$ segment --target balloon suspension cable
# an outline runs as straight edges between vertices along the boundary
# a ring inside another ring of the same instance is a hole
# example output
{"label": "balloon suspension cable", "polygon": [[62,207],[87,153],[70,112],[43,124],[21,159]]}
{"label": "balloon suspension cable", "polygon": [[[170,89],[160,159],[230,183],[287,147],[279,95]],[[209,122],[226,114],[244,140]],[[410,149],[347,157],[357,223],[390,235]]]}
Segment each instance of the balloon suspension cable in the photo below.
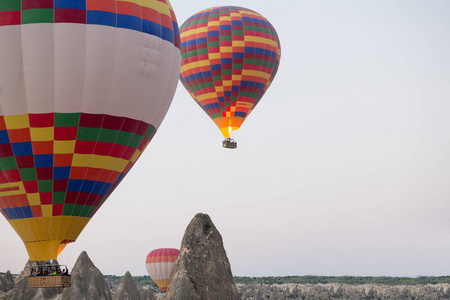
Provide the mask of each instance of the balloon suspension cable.
{"label": "balloon suspension cable", "polygon": [[65,248],[67,251],[67,247],[69,247],[67,258],[66,257],[65,264],[67,267],[68,263],[68,262],[72,256],[74,246],[72,242],[70,242],[66,244]]}

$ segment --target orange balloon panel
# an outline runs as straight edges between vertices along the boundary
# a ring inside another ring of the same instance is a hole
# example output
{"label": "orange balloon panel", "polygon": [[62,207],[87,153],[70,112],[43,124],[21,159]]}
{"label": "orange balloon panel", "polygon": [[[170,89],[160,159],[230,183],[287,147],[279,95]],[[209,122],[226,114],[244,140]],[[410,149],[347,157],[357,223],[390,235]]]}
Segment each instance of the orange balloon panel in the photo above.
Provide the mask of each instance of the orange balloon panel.
{"label": "orange balloon panel", "polygon": [[152,279],[164,293],[166,292],[168,281],[175,262],[179,254],[179,250],[171,248],[163,248],[151,251],[148,255],[146,259],[146,267],[149,274]]}

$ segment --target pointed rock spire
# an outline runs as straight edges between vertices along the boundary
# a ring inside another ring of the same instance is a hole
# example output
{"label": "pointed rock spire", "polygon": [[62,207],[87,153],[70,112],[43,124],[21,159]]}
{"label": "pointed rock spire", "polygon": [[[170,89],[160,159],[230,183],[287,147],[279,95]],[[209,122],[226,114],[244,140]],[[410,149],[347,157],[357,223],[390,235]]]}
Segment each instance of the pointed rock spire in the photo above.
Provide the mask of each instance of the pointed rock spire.
{"label": "pointed rock spire", "polygon": [[123,277],[117,289],[112,298],[114,300],[141,300],[141,296],[139,291],[129,271],[127,271]]}
{"label": "pointed rock spire", "polygon": [[12,275],[9,270],[4,275],[0,277],[0,292],[7,292],[13,289],[15,285],[14,279]]}
{"label": "pointed rock spire", "polygon": [[94,300],[111,300],[111,293],[102,273],[100,271],[93,263],[85,251],[83,251],[78,258],[71,273],[72,279],[72,283],[71,287],[65,289],[61,298],[65,300],[81,300],[85,299]]}
{"label": "pointed rock spire", "polygon": [[237,289],[234,283],[230,265],[223,244],[221,235],[216,228],[208,215],[199,213],[191,221],[186,230],[182,241],[180,253],[171,274],[166,295],[166,300],[188,300],[195,299],[234,300],[240,299]]}

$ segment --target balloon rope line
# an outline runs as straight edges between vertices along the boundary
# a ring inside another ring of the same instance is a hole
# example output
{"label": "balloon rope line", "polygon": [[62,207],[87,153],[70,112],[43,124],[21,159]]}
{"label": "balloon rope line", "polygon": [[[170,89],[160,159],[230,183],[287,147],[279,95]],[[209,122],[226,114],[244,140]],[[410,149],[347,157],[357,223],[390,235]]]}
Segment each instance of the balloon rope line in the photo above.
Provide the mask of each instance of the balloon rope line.
{"label": "balloon rope line", "polygon": [[[52,210],[50,218],[50,222],[48,225],[45,217],[43,217],[43,223],[46,228],[45,231],[46,231],[45,240],[50,241],[50,240],[54,240],[56,239],[53,235],[53,226],[54,220],[53,216],[53,212]],[[53,131],[55,131],[55,122],[54,113],[53,116]],[[53,145],[53,154],[54,152],[54,139],[52,143]],[[54,174],[54,162],[52,170],[53,174]],[[53,189],[53,179],[52,181],[52,191]],[[52,194],[52,201],[53,199],[53,192]],[[54,158],[54,153],[53,155],[53,160]],[[52,204],[52,208],[53,210],[53,206]]]}
{"label": "balloon rope line", "polygon": [[[63,222],[63,218],[61,221],[61,225],[58,230],[58,237],[60,237],[63,241],[65,238],[69,239],[69,237],[67,237],[67,231],[69,227],[72,215],[76,205],[76,199],[71,210],[70,214],[64,215],[67,216],[67,223],[64,230],[64,234],[61,235],[61,227]],[[72,172],[73,166],[74,157],[77,140],[77,138],[79,131],[79,124],[81,120],[81,109],[80,108],[80,112],[78,122],[77,130],[74,142],[76,142],[75,143],[72,154],[72,160],[70,166],[69,180],[70,180],[70,176]],[[67,194],[68,185],[66,188],[65,194],[63,212],[66,204]],[[86,62],[85,60],[85,64],[86,66]]]}
{"label": "balloon rope line", "polygon": [[[73,210],[76,204],[74,202],[71,213],[67,215],[62,214],[61,219],[61,224],[58,229],[58,238],[64,240],[66,237],[68,226],[69,228],[70,220],[71,216],[73,212]],[[70,165],[71,167],[69,175],[69,180],[70,178],[70,174],[72,171],[73,166],[74,154],[77,139],[76,138],[78,134],[79,129],[79,125],[78,127],[77,125],[77,130],[74,142],[75,142],[73,154],[72,152],[72,160]],[[67,224],[65,224],[64,234],[61,235],[61,231],[63,223],[64,217],[67,217]],[[64,206],[66,205],[67,191],[67,187],[66,189],[64,199],[64,203],[63,210],[64,212]],[[79,124],[81,117],[81,113],[80,111],[80,116],[78,121],[78,126]]]}
{"label": "balloon rope line", "polygon": [[[50,224],[51,232],[51,236],[52,240],[61,240],[59,237],[60,229],[62,225],[63,218],[63,214],[61,213],[59,226],[55,229],[55,227],[53,224],[54,219],[53,217],[53,213],[52,211],[52,216]],[[54,185],[55,181],[54,177],[55,171],[55,167],[54,163],[56,146],[55,145],[55,139],[54,139],[56,128],[56,113],[57,112],[53,113],[53,161],[52,172],[53,170],[52,187],[52,191],[54,191]],[[54,192],[52,192],[52,204],[53,202]],[[57,230],[59,234],[54,234],[57,233],[53,231],[54,229]],[[54,98],[55,104],[56,107],[56,98]]]}
{"label": "balloon rope line", "polygon": [[[73,217],[73,213],[76,205],[80,205],[78,203],[78,199],[80,195],[81,189],[84,183],[86,175],[89,169],[89,165],[91,164],[93,157],[93,153],[91,153],[89,158],[88,167],[86,167],[80,187],[80,190],[79,190],[71,211],[69,215],[69,217]],[[75,222],[69,236],[68,237],[72,238],[75,231],[73,230],[78,226],[76,225],[80,222],[81,216],[78,216],[78,217]],[[68,227],[67,225],[64,233],[64,237],[67,237],[67,233],[69,229],[69,225]],[[100,130],[97,136],[97,141],[98,139],[98,135],[100,134]],[[78,121],[81,121],[81,112],[80,115],[80,120]],[[72,157],[72,162],[74,158],[75,157]],[[94,144],[94,150],[96,144]],[[71,171],[72,173],[72,169],[71,167]],[[79,130],[79,125],[78,128]],[[78,135],[78,130],[77,133]],[[67,193],[66,196],[67,198]]]}
{"label": "balloon rope line", "polygon": [[[104,173],[105,168],[108,164],[108,161],[111,156],[112,151],[117,140],[119,135],[119,133],[118,133],[115,138],[113,144],[114,144],[111,148],[108,154],[109,155],[105,155],[106,159],[104,159],[104,161],[101,167],[101,171],[98,174],[95,181],[98,183],[100,178],[101,178],[102,173]],[[73,232],[78,232],[78,231],[83,224],[82,222],[78,222],[77,226],[73,228]],[[88,198],[86,198],[86,202],[84,203],[82,211],[80,214],[82,215],[84,211],[84,209],[88,206],[87,203]],[[103,183],[107,183],[111,177],[113,173],[111,171],[110,173],[110,177],[109,175],[108,180],[102,181]],[[125,119],[123,119],[120,127],[120,131],[122,129],[125,121]],[[90,190],[89,194],[91,195],[94,189],[94,185]],[[96,146],[99,137],[98,135],[95,144]],[[103,125],[104,118],[103,118],[101,126]],[[99,134],[100,136],[100,132],[102,127],[100,127]],[[94,149],[95,151],[95,147],[94,145]],[[105,196],[107,195],[103,195],[103,197]]]}
{"label": "balloon rope line", "polygon": [[[64,240],[66,236],[67,230],[69,226],[71,216],[73,212],[73,210],[76,204],[73,204],[73,207],[71,213],[67,215],[62,214],[61,217],[61,224],[58,229],[58,236],[57,234],[58,239]],[[78,127],[77,125],[75,138],[74,142],[75,142],[74,148],[72,155],[72,160],[70,164],[71,167],[69,175],[69,180],[70,178],[70,174],[72,171],[74,157],[74,153],[76,145],[77,137],[79,130],[79,126]],[[61,231],[63,223],[64,217],[67,217],[67,223],[65,227],[64,234],[61,235]],[[65,201],[67,197],[67,188],[66,188],[64,201],[63,212],[64,210],[64,206],[66,205]],[[78,123],[79,124],[81,117],[81,111],[80,113]]]}
{"label": "balloon rope line", "polygon": [[44,225],[47,227],[46,232],[45,240],[52,240],[53,238],[52,233],[53,235],[53,230],[52,226],[53,222],[53,217],[50,217],[50,224],[48,224],[48,227],[47,225],[47,223],[44,217],[43,221],[44,219]]}
{"label": "balloon rope line", "polygon": [[74,249],[74,245],[71,245],[74,243],[69,243],[65,245],[66,249],[65,247],[66,250],[68,246],[69,248],[69,252],[65,262],[66,267],[67,266],[70,258],[72,257],[73,249]]}

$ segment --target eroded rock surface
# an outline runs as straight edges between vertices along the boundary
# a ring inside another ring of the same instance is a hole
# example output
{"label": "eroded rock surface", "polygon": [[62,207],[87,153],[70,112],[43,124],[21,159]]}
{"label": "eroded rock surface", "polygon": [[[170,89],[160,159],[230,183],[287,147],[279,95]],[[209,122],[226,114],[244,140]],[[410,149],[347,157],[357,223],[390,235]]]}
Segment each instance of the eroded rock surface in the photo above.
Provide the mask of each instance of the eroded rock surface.
{"label": "eroded rock surface", "polygon": [[265,300],[306,299],[323,300],[334,299],[375,299],[386,300],[403,299],[407,300],[422,299],[436,300],[441,299],[450,299],[450,284],[407,285],[393,285],[393,286],[378,284],[367,284],[355,285],[331,283],[323,284],[300,284],[291,283],[287,284],[263,284],[237,285],[241,295],[241,299],[250,300]]}
{"label": "eroded rock surface", "polygon": [[182,242],[179,256],[175,263],[170,277],[166,296],[166,300],[234,300],[241,299],[233,280],[231,269],[223,244],[222,236],[216,228],[208,215],[204,214],[197,214],[192,220],[186,230]]}
{"label": "eroded rock surface", "polygon": [[68,300],[112,300],[111,293],[103,275],[90,259],[85,251],[83,251],[78,258],[71,274],[72,278],[71,287],[64,289],[61,299]]}
{"label": "eroded rock surface", "polygon": [[[15,281],[14,285],[10,282],[9,285],[14,287],[7,292],[7,293],[0,295],[0,300],[34,300],[51,299],[55,299],[62,290],[63,289],[46,288],[48,289],[34,288],[28,288],[28,275],[30,274],[31,270],[37,263],[28,260],[23,270]],[[53,262],[57,265],[57,260]],[[12,280],[10,278],[8,281]]]}
{"label": "eroded rock surface", "polygon": [[147,286],[148,287],[144,289],[143,287],[138,287],[141,298],[141,300],[157,300],[157,298],[155,296],[153,289],[151,287]]}
{"label": "eroded rock surface", "polygon": [[0,291],[3,292],[7,292],[13,289],[15,285],[13,276],[12,275],[9,270],[4,274],[0,274]]}
{"label": "eroded rock surface", "polygon": [[141,295],[135,283],[134,282],[130,272],[127,271],[125,275],[123,276],[121,281],[117,289],[112,298],[114,300],[141,300]]}

